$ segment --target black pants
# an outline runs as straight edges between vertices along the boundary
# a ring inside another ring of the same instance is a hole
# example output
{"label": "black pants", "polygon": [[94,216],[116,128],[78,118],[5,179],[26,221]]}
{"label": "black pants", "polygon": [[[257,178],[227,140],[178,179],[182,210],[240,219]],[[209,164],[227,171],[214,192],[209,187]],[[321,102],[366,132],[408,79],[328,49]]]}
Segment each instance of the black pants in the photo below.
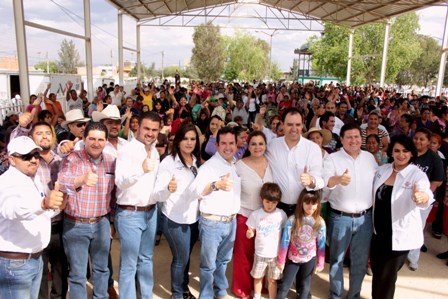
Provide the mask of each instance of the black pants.
{"label": "black pants", "polygon": [[[46,249],[44,250],[42,255],[43,265],[43,271],[40,289],[38,299],[57,299],[66,298],[68,287],[68,266],[62,242],[62,221],[57,223],[52,225],[50,242]],[[49,270],[48,263],[51,263],[51,272],[52,276],[51,291],[49,294],[48,281],[48,274]]]}
{"label": "black pants", "polygon": [[390,245],[384,245],[389,242],[385,242],[379,238],[374,234],[371,242],[370,259],[370,263],[373,275],[372,282],[372,299],[394,299],[395,286],[398,272],[404,264],[409,251],[395,251],[391,250]]}

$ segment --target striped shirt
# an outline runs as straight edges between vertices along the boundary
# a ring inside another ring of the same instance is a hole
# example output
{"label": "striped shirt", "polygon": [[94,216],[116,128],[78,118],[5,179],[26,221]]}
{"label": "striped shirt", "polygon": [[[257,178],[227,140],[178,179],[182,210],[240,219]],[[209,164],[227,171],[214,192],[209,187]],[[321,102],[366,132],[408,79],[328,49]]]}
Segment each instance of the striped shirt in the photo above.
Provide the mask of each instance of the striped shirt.
{"label": "striped shirt", "polygon": [[[65,209],[65,213],[71,216],[85,218],[103,216],[109,213],[111,209],[110,205],[111,197],[114,188],[115,170],[115,158],[110,155],[103,153],[97,165],[90,156],[89,157],[84,148],[80,151],[75,151],[65,158],[61,164],[61,169],[59,177],[60,191],[68,194],[67,205]],[[85,185],[75,189],[75,178],[79,176],[88,173],[92,168],[95,164],[97,168],[98,181],[95,186],[89,187]]]}

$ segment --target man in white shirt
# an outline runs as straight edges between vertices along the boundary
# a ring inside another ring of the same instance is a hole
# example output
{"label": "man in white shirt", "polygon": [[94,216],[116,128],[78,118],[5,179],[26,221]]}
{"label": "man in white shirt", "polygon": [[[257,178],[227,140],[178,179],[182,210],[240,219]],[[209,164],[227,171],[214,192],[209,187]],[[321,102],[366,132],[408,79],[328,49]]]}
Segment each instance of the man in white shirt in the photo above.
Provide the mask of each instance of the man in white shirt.
{"label": "man in white shirt", "polygon": [[59,208],[64,208],[65,202],[57,184],[48,196],[44,196],[44,187],[32,180],[38,170],[41,147],[37,146],[29,137],[21,136],[11,140],[8,146],[8,152],[10,167],[0,178],[2,189],[0,193],[0,298],[5,299],[28,298],[37,298],[41,282],[42,272],[42,251],[49,244],[51,232],[51,218],[59,212]]}
{"label": "man in white shirt", "polygon": [[330,214],[328,218],[328,238],[330,242],[330,299],[343,298],[344,287],[343,268],[343,262],[345,253],[350,245],[350,284],[347,298],[359,298],[363,279],[366,273],[371,238],[373,232],[372,228],[373,182],[377,165],[373,156],[367,152],[361,150],[361,131],[357,124],[350,123],[341,127],[341,135],[342,149],[330,155],[324,162],[324,179],[330,192],[327,197],[330,204]]}
{"label": "man in white shirt", "polygon": [[236,230],[236,222],[235,217],[240,208],[241,181],[236,172],[234,164],[234,156],[237,150],[235,133],[231,127],[224,127],[217,133],[217,151],[199,170],[198,175],[191,186],[192,192],[201,198],[200,203],[201,216],[199,220],[199,225],[201,245],[200,264],[200,298],[206,299],[215,298],[230,298],[227,293],[228,283],[226,276],[226,268],[232,257],[233,248]]}
{"label": "man in white shirt", "polygon": [[296,108],[288,108],[283,115],[283,119],[285,135],[282,137],[272,139],[268,147],[267,156],[274,175],[274,180],[280,187],[282,191],[282,198],[277,207],[281,209],[289,216],[294,213],[298,197],[301,191],[305,188],[312,190],[318,190],[324,187],[324,183],[322,177],[322,158],[321,151],[318,145],[305,138],[301,137],[303,126],[303,117],[300,111]]}
{"label": "man in white shirt", "polygon": [[139,126],[136,138],[118,150],[118,155],[116,164],[117,210],[115,218],[115,224],[120,236],[120,259],[119,292],[121,298],[136,298],[136,291],[135,280],[138,280],[140,298],[152,298],[152,292],[154,283],[153,276],[153,266],[152,261],[153,257],[157,222],[157,212],[153,191],[159,163],[159,155],[156,149],[155,145],[160,128],[161,119],[156,112],[149,112],[141,115],[139,119]]}

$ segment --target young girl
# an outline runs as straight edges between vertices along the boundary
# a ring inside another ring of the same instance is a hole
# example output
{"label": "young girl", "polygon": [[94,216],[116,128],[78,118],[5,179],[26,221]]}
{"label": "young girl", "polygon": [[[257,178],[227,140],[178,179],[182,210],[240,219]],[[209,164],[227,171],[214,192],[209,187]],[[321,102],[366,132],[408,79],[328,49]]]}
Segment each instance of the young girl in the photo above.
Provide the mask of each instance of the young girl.
{"label": "young girl", "polygon": [[[284,228],[280,244],[278,260],[278,266],[283,272],[283,282],[280,286],[277,295],[277,299],[285,299],[293,282],[297,278],[298,285],[297,286],[297,298],[302,299],[306,299],[311,297],[310,293],[311,277],[316,264],[316,272],[320,272],[324,269],[325,251],[326,229],[324,220],[320,216],[321,205],[320,200],[319,193],[315,191],[308,191],[304,189],[299,196],[296,209],[295,214],[289,217]],[[316,263],[316,255],[317,257],[317,266]]]}

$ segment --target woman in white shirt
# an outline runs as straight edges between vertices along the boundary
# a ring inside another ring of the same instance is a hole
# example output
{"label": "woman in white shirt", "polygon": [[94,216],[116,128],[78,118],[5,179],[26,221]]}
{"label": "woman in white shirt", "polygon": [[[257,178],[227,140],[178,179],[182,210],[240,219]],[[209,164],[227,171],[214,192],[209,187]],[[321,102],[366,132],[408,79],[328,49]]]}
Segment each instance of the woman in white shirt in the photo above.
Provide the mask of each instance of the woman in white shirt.
{"label": "woman in white shirt", "polygon": [[199,139],[195,126],[190,123],[180,125],[176,133],[173,143],[172,153],[162,161],[159,167],[154,194],[159,202],[163,202],[161,215],[162,219],[162,230],[169,244],[173,257],[171,268],[171,284],[172,298],[177,299],[187,298],[188,299],[196,299],[189,290],[189,278],[188,274],[189,270],[190,256],[195,243],[198,238],[198,213],[199,203],[197,199],[190,194],[188,188],[195,178],[200,164],[199,156],[200,152]]}
{"label": "woman in white shirt", "polygon": [[397,135],[392,138],[388,151],[388,155],[393,162],[379,167],[376,173],[374,183],[374,193],[375,197],[374,208],[374,233],[371,244],[370,258],[373,275],[372,288],[372,299],[386,299],[394,297],[395,287],[398,272],[405,263],[409,250],[421,247],[423,243],[422,220],[419,209],[425,209],[434,201],[429,181],[425,173],[410,162],[417,157],[417,151],[412,139],[405,135]]}
{"label": "woman in white shirt", "polygon": [[266,148],[266,136],[260,131],[253,131],[248,138],[248,147],[242,159],[235,164],[237,172],[241,180],[241,207],[237,215],[237,225],[235,242],[234,246],[232,292],[238,297],[247,298],[251,296],[253,288],[253,280],[250,273],[253,263],[255,247],[254,242],[254,238],[248,240],[246,236],[247,227],[246,222],[252,211],[259,209],[263,205],[259,195],[262,185],[266,182],[273,182],[273,177],[271,169],[265,156]]}

